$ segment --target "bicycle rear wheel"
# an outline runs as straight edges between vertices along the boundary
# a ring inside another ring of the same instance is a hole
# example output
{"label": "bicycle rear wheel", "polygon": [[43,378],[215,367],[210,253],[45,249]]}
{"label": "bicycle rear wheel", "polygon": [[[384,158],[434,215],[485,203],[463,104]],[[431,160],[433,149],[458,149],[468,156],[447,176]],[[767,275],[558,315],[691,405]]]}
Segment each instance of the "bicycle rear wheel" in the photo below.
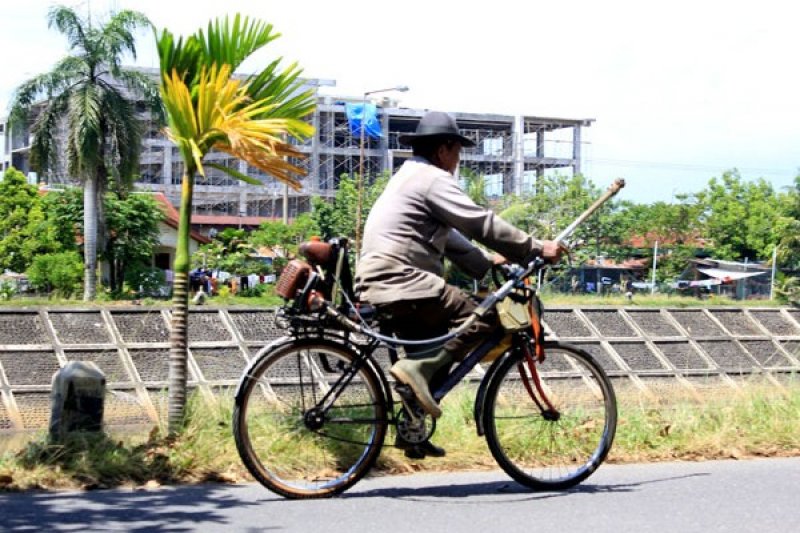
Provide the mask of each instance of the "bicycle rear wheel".
{"label": "bicycle rear wheel", "polygon": [[488,385],[483,414],[485,434],[491,452],[502,469],[519,483],[538,490],[560,490],[576,485],[591,475],[607,456],[614,438],[617,419],[616,401],[613,389],[605,373],[589,354],[575,347],[548,341],[545,345],[546,361],[534,365],[538,383],[520,350],[516,350],[499,364]]}
{"label": "bicycle rear wheel", "polygon": [[243,379],[234,409],[234,433],[238,451],[249,472],[267,488],[287,498],[313,498],[330,496],[342,492],[354,484],[368,472],[379,455],[387,429],[386,402],[381,382],[370,365],[364,364],[353,351],[335,343],[320,341],[295,341],[262,356]]}

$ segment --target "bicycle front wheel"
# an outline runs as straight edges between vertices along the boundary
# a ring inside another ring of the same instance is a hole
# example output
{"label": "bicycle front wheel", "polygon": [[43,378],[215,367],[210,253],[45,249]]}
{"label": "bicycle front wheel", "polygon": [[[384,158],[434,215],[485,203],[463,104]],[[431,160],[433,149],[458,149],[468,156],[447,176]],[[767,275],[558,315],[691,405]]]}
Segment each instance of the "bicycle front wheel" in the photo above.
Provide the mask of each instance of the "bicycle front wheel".
{"label": "bicycle front wheel", "polygon": [[542,363],[535,363],[532,370],[524,356],[517,349],[502,362],[490,378],[484,407],[483,418],[486,439],[491,452],[502,469],[521,484],[537,490],[560,490],[576,485],[591,475],[607,456],[614,438],[617,419],[616,401],[613,389],[605,373],[589,354],[575,347],[549,341],[545,346],[546,360]]}
{"label": "bicycle front wheel", "polygon": [[342,492],[354,484],[368,472],[380,453],[387,429],[386,402],[381,382],[372,367],[351,350],[331,342],[317,341],[295,341],[263,356],[243,379],[234,410],[234,433],[238,451],[249,472],[267,488],[287,498],[313,498],[330,496]]}

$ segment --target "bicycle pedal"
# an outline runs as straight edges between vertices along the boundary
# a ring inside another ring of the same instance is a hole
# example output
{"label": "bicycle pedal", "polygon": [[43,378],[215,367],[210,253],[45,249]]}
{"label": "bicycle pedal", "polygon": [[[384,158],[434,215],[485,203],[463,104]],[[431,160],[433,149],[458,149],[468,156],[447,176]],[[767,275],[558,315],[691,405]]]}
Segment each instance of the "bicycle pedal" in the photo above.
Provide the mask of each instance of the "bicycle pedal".
{"label": "bicycle pedal", "polygon": [[395,385],[395,389],[408,415],[414,424],[419,424],[424,420],[425,414],[414,393],[410,386],[399,383]]}
{"label": "bicycle pedal", "polygon": [[410,386],[403,384],[399,383],[395,385],[395,390],[398,394],[402,400],[410,401],[413,402],[417,400],[414,393]]}

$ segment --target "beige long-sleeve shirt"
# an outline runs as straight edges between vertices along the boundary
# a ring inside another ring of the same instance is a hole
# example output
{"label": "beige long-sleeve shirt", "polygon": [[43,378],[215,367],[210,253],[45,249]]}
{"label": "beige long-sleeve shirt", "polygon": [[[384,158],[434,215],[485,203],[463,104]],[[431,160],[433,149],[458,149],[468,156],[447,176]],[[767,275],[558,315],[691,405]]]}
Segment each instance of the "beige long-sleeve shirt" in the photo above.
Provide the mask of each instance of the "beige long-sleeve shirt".
{"label": "beige long-sleeve shirt", "polygon": [[374,205],[366,222],[361,255],[356,272],[356,288],[363,300],[377,305],[396,301],[435,297],[442,293],[445,283],[443,277],[443,258],[447,257],[468,273],[477,277],[482,276],[491,267],[491,258],[467,239],[473,239],[498,252],[514,262],[523,262],[535,254],[541,253],[541,243],[498,217],[491,211],[477,205],[462,191],[453,175],[431,164],[423,158],[413,157],[407,161],[390,180],[385,190]]}

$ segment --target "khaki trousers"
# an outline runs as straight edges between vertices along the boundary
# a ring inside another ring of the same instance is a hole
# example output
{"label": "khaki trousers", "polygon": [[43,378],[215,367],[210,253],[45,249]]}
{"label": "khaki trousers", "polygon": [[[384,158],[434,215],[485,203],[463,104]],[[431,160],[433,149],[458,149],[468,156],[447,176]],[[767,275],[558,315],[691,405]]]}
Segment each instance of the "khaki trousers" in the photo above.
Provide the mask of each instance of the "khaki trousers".
{"label": "khaki trousers", "polygon": [[[459,326],[471,315],[477,304],[466,292],[446,284],[443,293],[438,297],[413,300],[402,300],[378,306],[378,310],[382,317],[384,326],[401,339],[419,340],[440,336]],[[446,343],[444,347],[453,357],[455,361],[462,361],[469,351],[500,326],[495,310],[493,309],[476,322],[464,333]],[[430,347],[419,347],[419,352],[427,349],[430,356],[436,355],[437,350]],[[417,350],[413,347],[406,347],[406,351],[410,353]]]}

